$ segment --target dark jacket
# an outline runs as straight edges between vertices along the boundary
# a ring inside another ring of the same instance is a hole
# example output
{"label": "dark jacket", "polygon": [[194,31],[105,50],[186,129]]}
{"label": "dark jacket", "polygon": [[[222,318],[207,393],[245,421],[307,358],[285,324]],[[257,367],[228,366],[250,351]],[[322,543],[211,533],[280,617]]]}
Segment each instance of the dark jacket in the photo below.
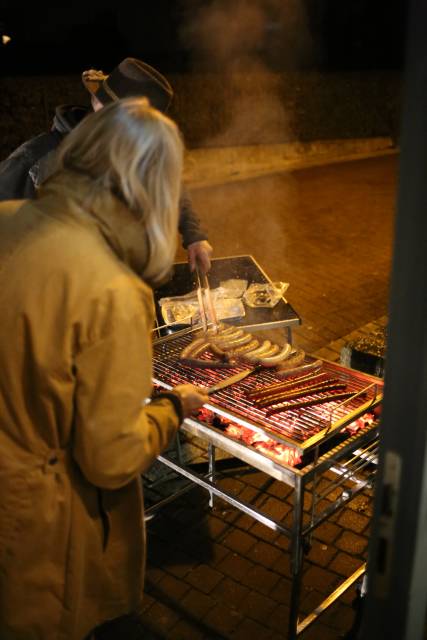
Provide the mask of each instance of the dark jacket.
{"label": "dark jacket", "polygon": [[[49,132],[40,134],[19,146],[7,159],[0,163],[0,201],[16,199],[30,199],[35,197],[36,190],[54,171],[55,152],[63,138],[90,112],[88,108],[76,105],[62,105],[56,108],[52,128]],[[207,234],[202,231],[199,219],[192,207],[191,199],[187,191],[183,189],[180,204],[180,212],[179,231],[182,236],[184,249],[195,242],[207,239]]]}

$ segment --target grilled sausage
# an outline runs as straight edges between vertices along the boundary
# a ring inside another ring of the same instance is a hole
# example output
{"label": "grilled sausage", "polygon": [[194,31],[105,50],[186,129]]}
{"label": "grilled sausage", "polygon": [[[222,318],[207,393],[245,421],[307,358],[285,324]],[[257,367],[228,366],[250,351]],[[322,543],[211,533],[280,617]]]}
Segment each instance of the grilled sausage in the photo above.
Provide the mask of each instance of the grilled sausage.
{"label": "grilled sausage", "polygon": [[211,341],[209,343],[209,348],[213,353],[213,354],[222,359],[226,359],[228,356],[227,352],[220,348],[215,342]]}
{"label": "grilled sausage", "polygon": [[297,367],[303,364],[305,357],[305,353],[303,349],[298,349],[291,352],[288,358],[285,359],[279,366],[279,371],[286,369],[292,369]]}
{"label": "grilled sausage", "polygon": [[199,337],[194,340],[187,345],[181,352],[180,357],[182,359],[192,357],[196,357],[208,348],[209,344],[205,337]]}
{"label": "grilled sausage", "polygon": [[280,350],[280,346],[276,344],[272,344],[270,348],[266,351],[261,354],[260,361],[264,359],[269,358],[276,355]]}
{"label": "grilled sausage", "polygon": [[244,335],[239,335],[235,337],[219,338],[211,339],[211,342],[214,342],[219,347],[227,350],[239,346],[249,343],[253,338],[252,334],[242,332],[240,332]]}
{"label": "grilled sausage", "polygon": [[243,355],[243,359],[248,361],[252,363],[259,361],[259,357],[263,354],[267,352],[272,347],[271,341],[265,340],[263,343],[253,350]]}
{"label": "grilled sausage", "polygon": [[226,328],[221,327],[216,335],[221,336],[230,336],[239,333],[240,336],[242,332],[242,330],[236,327],[232,326],[231,326]]}
{"label": "grilled sausage", "polygon": [[328,391],[344,391],[347,385],[345,383],[335,382],[331,382],[318,385],[313,385],[290,392],[282,393],[264,398],[256,403],[261,408],[272,405],[281,404],[286,401],[318,393],[322,393]]}
{"label": "grilled sausage", "polygon": [[325,378],[326,374],[325,373],[315,374],[310,373],[287,382],[281,382],[261,387],[256,388],[246,393],[248,399],[255,401],[262,398],[284,391],[292,389],[306,383],[310,383],[310,384]]}
{"label": "grilled sausage", "polygon": [[323,365],[322,359],[321,361],[320,359],[313,362],[309,363],[293,368],[289,369],[285,369],[279,368],[276,372],[276,376],[283,377],[294,376],[308,372],[320,370]]}
{"label": "grilled sausage", "polygon": [[233,326],[227,327],[221,323],[215,328],[210,328],[206,331],[201,330],[196,333],[197,337],[205,337],[205,339],[229,337],[236,337],[243,334],[243,330]]}
{"label": "grilled sausage", "polygon": [[239,356],[245,353],[251,352],[255,350],[259,345],[259,341],[255,338],[243,346],[241,346],[234,349],[233,349],[232,353]]}
{"label": "grilled sausage", "polygon": [[286,343],[280,352],[276,355],[268,357],[264,357],[264,356],[260,358],[260,365],[267,367],[274,367],[276,366],[288,357],[292,349],[291,345],[288,343]]}

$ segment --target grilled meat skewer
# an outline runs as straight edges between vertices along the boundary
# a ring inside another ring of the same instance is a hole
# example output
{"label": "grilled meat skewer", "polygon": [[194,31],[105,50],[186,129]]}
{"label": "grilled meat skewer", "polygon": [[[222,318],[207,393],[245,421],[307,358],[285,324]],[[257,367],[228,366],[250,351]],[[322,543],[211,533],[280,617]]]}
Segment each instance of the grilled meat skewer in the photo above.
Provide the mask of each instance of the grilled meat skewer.
{"label": "grilled meat skewer", "polygon": [[[310,406],[318,405],[334,401],[342,400],[350,398],[357,394],[354,392],[342,392],[344,393],[329,394],[320,398],[314,398],[314,399],[297,402],[293,402],[287,403],[278,407],[274,407],[266,412],[267,417],[283,411],[298,409]],[[362,394],[359,394],[358,398],[363,398],[366,396],[366,392]]]}
{"label": "grilled meat skewer", "polygon": [[256,406],[262,408],[273,405],[276,405],[285,401],[328,391],[337,390],[343,391],[346,389],[347,385],[338,381],[334,382],[318,385],[314,385],[294,391],[290,393],[279,394],[261,399],[260,401],[256,402]]}
{"label": "grilled meat skewer", "polygon": [[293,380],[286,382],[281,382],[261,387],[256,388],[246,393],[248,399],[255,401],[277,393],[295,388],[301,385],[311,383],[323,381],[325,380],[326,373],[312,374],[310,373]]}

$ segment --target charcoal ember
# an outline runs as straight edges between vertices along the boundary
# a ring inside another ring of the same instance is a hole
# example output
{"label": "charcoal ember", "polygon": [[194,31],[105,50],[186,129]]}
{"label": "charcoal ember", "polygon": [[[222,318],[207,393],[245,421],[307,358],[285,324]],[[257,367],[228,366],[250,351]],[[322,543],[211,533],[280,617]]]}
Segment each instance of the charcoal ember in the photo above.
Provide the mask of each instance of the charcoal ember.
{"label": "charcoal ember", "polygon": [[267,435],[261,433],[255,432],[250,433],[252,434],[248,434],[247,438],[244,438],[248,445],[249,444],[255,446],[259,444],[266,444],[273,447],[274,441],[270,439]]}
{"label": "charcoal ember", "polygon": [[204,407],[203,407],[198,411],[197,415],[197,419],[204,423],[208,425],[212,425],[214,420],[216,416],[215,415],[211,410]]}
{"label": "charcoal ember", "polygon": [[301,462],[301,457],[295,449],[281,444],[274,441],[269,441],[274,444],[262,443],[255,443],[254,447],[261,452],[270,457],[277,462],[291,466],[295,466]]}
{"label": "charcoal ember", "polygon": [[221,428],[224,429],[230,424],[229,420],[225,419],[220,416],[214,415],[212,421],[212,425],[217,428]]}
{"label": "charcoal ember", "polygon": [[257,433],[250,429],[236,424],[231,423],[226,427],[225,432],[229,435],[244,442],[248,445],[253,444],[254,440],[258,435]]}
{"label": "charcoal ember", "polygon": [[239,440],[241,439],[241,429],[238,425],[234,425],[230,424],[225,430],[227,434],[228,435]]}
{"label": "charcoal ember", "polygon": [[197,414],[197,419],[202,422],[208,425],[219,429],[226,430],[230,423],[228,419],[222,417],[215,414],[212,410],[202,407]]}
{"label": "charcoal ember", "polygon": [[362,416],[357,419],[345,427],[343,430],[344,431],[348,432],[353,435],[357,433],[362,429],[366,427],[371,425],[376,420],[376,416],[371,412],[367,412]]}
{"label": "charcoal ember", "polygon": [[291,466],[295,466],[301,462],[301,456],[293,448],[277,442],[265,434],[257,432],[242,426],[230,423],[224,431],[231,437],[244,442],[246,445],[251,446],[260,452],[280,463],[284,463]]}

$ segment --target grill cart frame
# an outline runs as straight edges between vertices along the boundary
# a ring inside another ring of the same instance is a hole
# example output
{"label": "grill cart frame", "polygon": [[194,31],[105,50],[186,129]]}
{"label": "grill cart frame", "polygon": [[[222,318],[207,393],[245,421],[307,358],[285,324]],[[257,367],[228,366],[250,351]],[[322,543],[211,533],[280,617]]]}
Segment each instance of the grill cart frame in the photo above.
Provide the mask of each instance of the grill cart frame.
{"label": "grill cart frame", "polygon": [[[187,418],[180,429],[183,433],[204,443],[207,463],[207,473],[198,473],[192,466],[163,455],[158,458],[159,462],[175,474],[187,479],[189,483],[184,491],[199,485],[209,493],[209,505],[213,506],[215,497],[220,499],[290,540],[291,594],[288,639],[293,640],[306,629],[349,588],[364,574],[364,563],[350,576],[338,585],[317,608],[303,618],[299,618],[301,584],[305,549],[309,548],[311,535],[315,529],[367,488],[371,488],[376,474],[379,425],[377,421],[362,427],[355,434],[348,430],[348,425],[380,405],[383,381],[369,375],[323,360],[323,366],[326,371],[342,378],[359,394],[356,399],[325,409],[325,405],[289,412],[289,416],[277,421],[279,425],[294,422],[298,426],[306,420],[308,425],[305,439],[291,437],[286,429],[275,432],[269,428],[265,431],[265,417],[246,410],[245,391],[255,388],[261,382],[265,384],[279,380],[273,372],[268,371],[248,377],[236,385],[219,391],[204,408],[214,416],[268,435],[279,443],[289,445],[302,456],[302,462],[295,467],[275,460],[258,450],[227,435],[222,428],[195,418]],[[220,486],[216,455],[217,449],[293,488],[293,505],[290,524],[277,520],[251,503],[245,502]],[[177,355],[182,347],[192,338],[190,330],[160,338],[154,345],[154,382],[159,388],[168,389],[182,382],[191,382],[206,387],[235,371],[227,370],[193,370],[180,364]],[[183,493],[182,489],[152,506],[147,512],[155,511]],[[234,398],[234,410],[229,408]],[[309,510],[304,508],[304,504],[310,504]]]}

